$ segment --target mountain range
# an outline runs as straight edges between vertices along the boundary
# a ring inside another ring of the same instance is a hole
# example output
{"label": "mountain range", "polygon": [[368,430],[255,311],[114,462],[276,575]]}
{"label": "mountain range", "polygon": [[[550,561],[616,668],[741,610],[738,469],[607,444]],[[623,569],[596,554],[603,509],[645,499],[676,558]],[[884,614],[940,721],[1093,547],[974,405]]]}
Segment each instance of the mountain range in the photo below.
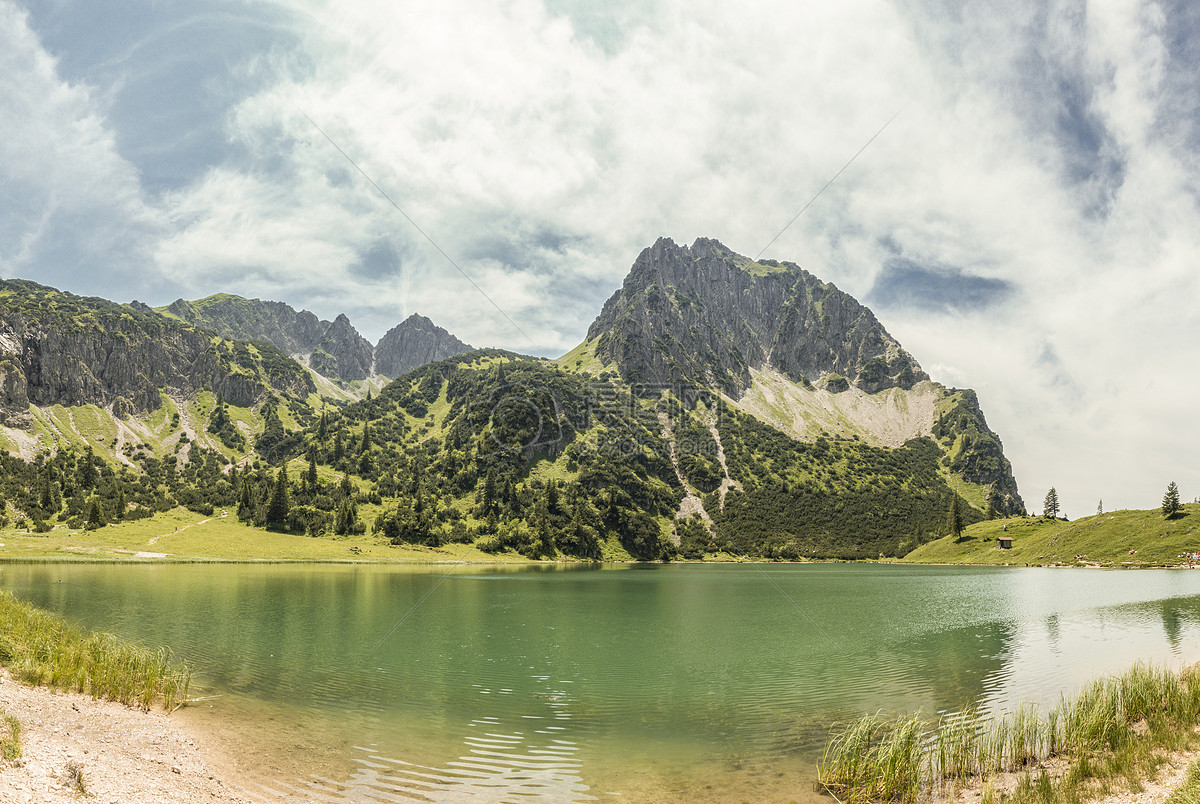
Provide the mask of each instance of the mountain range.
{"label": "mountain range", "polygon": [[333,322],[322,320],[307,310],[297,311],[285,303],[244,298],[228,294],[218,294],[194,301],[178,300],[156,311],[231,339],[268,342],[302,362],[323,377],[347,382],[379,377],[392,379],[426,363],[471,351],[471,347],[425,317],[414,313],[387,332],[374,346],[355,329],[345,314],[338,315]]}
{"label": "mountain range", "polygon": [[[791,262],[752,261],[707,238],[684,247],[664,238],[643,251],[576,348],[554,361],[468,346],[421,316],[410,316],[372,347],[341,314],[332,323],[284,304],[221,294],[159,308],[78,297],[21,280],[0,282],[0,447],[29,460],[90,461],[148,476],[174,465],[156,491],[116,478],[94,494],[111,502],[126,482],[130,511],[176,504],[235,506],[248,524],[319,533],[367,527],[394,542],[470,541],[486,550],[515,550],[530,556],[657,558],[725,553],[791,558],[901,555],[942,533],[951,507],[967,522],[1025,510],[999,438],[989,429],[975,392],[935,384],[865,306]],[[19,514],[80,524],[79,490],[62,467],[30,486],[0,490]],[[281,514],[276,497],[292,483],[289,508]],[[347,479],[334,488],[321,485],[331,471]],[[39,504],[62,498],[57,511]]]}

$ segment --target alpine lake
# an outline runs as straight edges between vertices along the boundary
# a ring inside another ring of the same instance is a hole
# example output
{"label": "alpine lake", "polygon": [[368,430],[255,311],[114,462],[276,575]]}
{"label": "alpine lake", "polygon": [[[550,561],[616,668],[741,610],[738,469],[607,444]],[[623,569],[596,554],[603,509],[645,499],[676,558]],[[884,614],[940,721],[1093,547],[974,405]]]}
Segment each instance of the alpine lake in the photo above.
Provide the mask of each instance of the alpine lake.
{"label": "alpine lake", "polygon": [[211,735],[247,794],[267,800],[339,802],[827,801],[812,790],[816,762],[831,725],[870,711],[950,713],[977,702],[996,712],[1026,702],[1050,705],[1094,677],[1123,670],[1139,659],[1175,668],[1200,660],[1200,572],[910,566],[878,564],[694,564],[598,566],[435,566],[282,564],[58,564],[0,564],[0,586],[77,624],[151,646],[167,645],[195,669],[194,703],[177,714]]}

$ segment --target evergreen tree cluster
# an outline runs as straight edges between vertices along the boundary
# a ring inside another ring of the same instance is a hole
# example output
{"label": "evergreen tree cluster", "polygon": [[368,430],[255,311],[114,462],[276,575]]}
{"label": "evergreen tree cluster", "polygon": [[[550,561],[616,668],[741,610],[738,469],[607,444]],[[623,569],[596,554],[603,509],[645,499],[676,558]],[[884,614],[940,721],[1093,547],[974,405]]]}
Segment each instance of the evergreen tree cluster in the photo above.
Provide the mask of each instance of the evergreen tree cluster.
{"label": "evergreen tree cluster", "polygon": [[[582,376],[548,363],[494,349],[423,366],[357,403],[329,405],[318,412],[297,397],[269,395],[258,411],[263,425],[253,444],[261,460],[234,466],[225,457],[192,443],[188,460],[156,457],[147,444],[127,454],[137,466],[113,466],[88,453],[66,449],[28,464],[6,455],[0,487],[10,515],[25,517],[36,527],[52,520],[90,528],[183,505],[206,516],[225,509],[253,527],[314,535],[372,532],[394,544],[473,543],[487,551],[512,550],[532,558],[561,555],[597,560],[616,543],[637,559],[695,558],[714,551],[789,559],[808,557],[861,558],[904,554],[921,543],[985,518],[947,486],[944,452],[931,438],[917,438],[896,449],[875,448],[858,440],[822,438],[801,443],[712,397],[680,400],[660,387],[633,388],[610,375]],[[712,517],[673,520],[685,493],[662,431],[665,418],[673,435],[679,472]],[[218,399],[207,428],[227,446],[242,437],[223,400]],[[940,438],[969,436],[970,409],[942,418]],[[1008,497],[993,485],[987,495],[987,517],[1004,515]],[[724,489],[715,431],[720,438],[733,487]],[[369,522],[359,512],[365,503],[372,507]]]}
{"label": "evergreen tree cluster", "polygon": [[[957,495],[946,483],[938,467],[942,452],[929,438],[917,438],[895,449],[875,448],[855,439],[818,438],[814,443],[798,442],[738,411],[726,410],[721,413],[722,439],[730,474],[743,485],[743,493],[729,493],[723,510],[711,494],[705,504],[728,548],[734,552],[783,558],[820,557],[848,559],[903,555],[922,543],[945,534],[946,512]],[[982,520],[985,516],[975,508],[961,504],[963,526]]]}

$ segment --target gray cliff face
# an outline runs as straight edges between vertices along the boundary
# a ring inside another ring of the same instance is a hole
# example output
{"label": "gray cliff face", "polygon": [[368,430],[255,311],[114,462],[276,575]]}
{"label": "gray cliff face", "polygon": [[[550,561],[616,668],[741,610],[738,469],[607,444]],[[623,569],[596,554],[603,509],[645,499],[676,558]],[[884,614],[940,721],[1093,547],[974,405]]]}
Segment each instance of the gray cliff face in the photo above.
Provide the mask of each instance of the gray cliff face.
{"label": "gray cliff face", "polygon": [[309,311],[297,311],[284,303],[243,298],[222,294],[193,302],[178,299],[165,309],[183,320],[231,339],[269,342],[289,354],[307,354],[313,351],[324,335],[331,323],[320,320]]}
{"label": "gray cliff face", "polygon": [[436,325],[428,318],[415,314],[385,333],[375,348],[375,359],[376,371],[382,375],[393,379],[426,364],[468,352],[472,348],[444,329]]}
{"label": "gray cliff face", "polygon": [[307,395],[314,387],[303,369],[277,351],[256,353],[245,344],[213,339],[210,335],[141,307],[127,307],[99,299],[86,299],[17,279],[0,283],[0,289],[10,292],[0,298],[0,405],[17,422],[27,415],[29,405],[114,405],[114,411],[152,410],[160,405],[160,387],[189,394],[208,389],[237,405],[251,405],[271,390]]}
{"label": "gray cliff face", "polygon": [[230,338],[271,343],[288,354],[305,356],[313,370],[324,376],[345,381],[362,380],[374,373],[389,378],[394,378],[422,365],[469,351],[469,347],[425,317],[414,315],[388,332],[375,347],[355,329],[346,315],[341,314],[332,322],[319,319],[309,311],[297,311],[285,303],[220,294],[195,301],[177,300],[164,310],[191,323]]}
{"label": "gray cliff face", "polygon": [[626,380],[635,383],[697,383],[715,386],[736,397],[750,384],[750,369],[771,366],[797,381],[815,381],[826,375],[838,375],[869,393],[893,387],[909,388],[928,377],[913,358],[889,335],[871,311],[852,297],[790,263],[755,262],[734,253],[715,240],[699,239],[689,248],[663,238],[640,254],[620,290],[608,300],[588,333],[588,340],[599,338],[598,357],[617,364]]}
{"label": "gray cliff face", "polygon": [[297,311],[285,303],[220,294],[195,301],[177,300],[164,310],[195,325],[229,338],[270,343],[288,354],[308,356],[312,369],[325,376],[347,381],[364,379],[371,374],[372,345],[356,331],[344,314],[331,322],[322,320],[309,311]]}
{"label": "gray cliff face", "polygon": [[345,380],[364,380],[371,375],[373,351],[371,344],[356,331],[345,314],[339,314],[333,323],[329,325],[310,357],[310,366],[320,374]]}

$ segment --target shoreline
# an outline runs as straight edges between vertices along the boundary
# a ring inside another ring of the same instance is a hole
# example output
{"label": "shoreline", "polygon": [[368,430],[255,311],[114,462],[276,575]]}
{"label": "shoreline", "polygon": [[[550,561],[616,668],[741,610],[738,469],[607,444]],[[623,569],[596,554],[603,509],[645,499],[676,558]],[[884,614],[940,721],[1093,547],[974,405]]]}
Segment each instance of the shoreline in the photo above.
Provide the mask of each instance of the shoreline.
{"label": "shoreline", "polygon": [[94,699],[87,695],[29,686],[14,679],[7,669],[0,669],[0,709],[21,723],[21,754],[8,764],[0,760],[0,804],[40,804],[44,802],[80,802],[81,796],[68,770],[74,764],[86,790],[86,801],[138,804],[221,802],[225,804],[251,804],[252,800],[236,790],[237,786],[217,773],[207,742],[178,720],[158,710],[148,712],[111,701]]}
{"label": "shoreline", "polygon": [[[16,681],[6,669],[0,668],[0,709],[21,722],[21,755],[11,763],[0,760],[0,804],[63,804],[90,801],[117,804],[257,804],[269,800],[291,800],[297,789],[271,791],[246,764],[253,756],[235,757],[230,752],[240,737],[212,731],[215,724],[203,725],[204,714],[169,715],[157,710],[146,711],[78,693],[61,692]],[[1189,765],[1200,757],[1200,750],[1166,752],[1166,762],[1135,789],[1118,788],[1091,799],[1092,804],[1161,804],[1186,781]],[[948,800],[958,804],[979,802],[982,785],[975,783],[956,788]],[[82,797],[67,774],[70,762],[79,767],[87,792]],[[998,790],[1013,790],[1020,774],[1011,773],[998,780]]]}
{"label": "shoreline", "polygon": [[69,564],[150,566],[168,564],[313,565],[345,566],[448,567],[554,567],[668,565],[704,566],[709,565],[871,565],[905,567],[988,567],[1006,569],[1131,570],[1191,570],[1200,568],[1197,563],[1161,564],[1131,564],[1075,563],[1067,564],[924,561],[907,561],[900,559],[805,559],[800,561],[749,557],[741,560],[712,560],[678,559],[667,561],[544,560],[504,557],[493,560],[438,558],[357,559],[248,557],[244,558],[155,556],[97,557],[54,554],[23,556],[0,555],[0,565],[43,564]]}

